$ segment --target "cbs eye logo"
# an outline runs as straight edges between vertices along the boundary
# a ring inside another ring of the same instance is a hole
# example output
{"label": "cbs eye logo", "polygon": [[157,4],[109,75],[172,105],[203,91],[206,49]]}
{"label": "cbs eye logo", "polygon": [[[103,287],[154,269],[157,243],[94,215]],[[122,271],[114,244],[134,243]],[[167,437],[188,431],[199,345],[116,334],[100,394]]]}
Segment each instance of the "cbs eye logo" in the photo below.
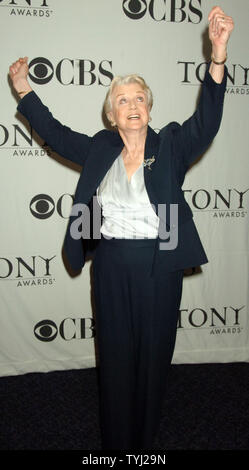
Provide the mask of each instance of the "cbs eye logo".
{"label": "cbs eye logo", "polygon": [[29,76],[30,78],[34,83],[42,85],[48,83],[52,78],[54,74],[54,69],[52,63],[47,59],[43,57],[37,57],[30,62],[29,67]]}
{"label": "cbs eye logo", "polygon": [[147,10],[147,5],[145,0],[123,0],[123,9],[125,14],[131,19],[141,19],[145,14]]}
{"label": "cbs eye logo", "polygon": [[53,341],[56,337],[58,333],[58,329],[56,324],[53,321],[49,320],[43,320],[41,321],[35,325],[34,332],[34,334],[38,340],[45,342],[49,342]]}
{"label": "cbs eye logo", "polygon": [[31,200],[30,205],[30,210],[33,216],[39,219],[44,219],[48,218],[53,214],[55,209],[55,205],[53,199],[48,195],[44,194],[40,194],[38,195],[37,195]]}
{"label": "cbs eye logo", "polygon": [[51,217],[55,210],[55,208],[60,217],[66,219],[70,217],[70,213],[72,205],[74,198],[71,194],[66,193],[58,198],[57,204],[52,198],[52,197],[46,194],[39,194],[33,197],[31,201],[29,206],[31,213],[35,218],[42,219],[46,219]]}

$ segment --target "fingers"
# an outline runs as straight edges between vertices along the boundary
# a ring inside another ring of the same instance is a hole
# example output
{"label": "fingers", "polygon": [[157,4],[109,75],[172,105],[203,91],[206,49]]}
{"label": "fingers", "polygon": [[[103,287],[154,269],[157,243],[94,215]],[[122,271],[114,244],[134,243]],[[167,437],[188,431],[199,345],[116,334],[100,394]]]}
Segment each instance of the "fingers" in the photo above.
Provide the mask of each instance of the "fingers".
{"label": "fingers", "polygon": [[223,30],[227,30],[225,31],[231,32],[234,26],[234,23],[232,17],[225,15],[225,14],[219,7],[219,12],[214,12],[210,17],[209,15],[210,21],[210,28],[211,32],[215,35],[219,35],[222,31]]}
{"label": "fingers", "polygon": [[23,59],[21,56],[18,60],[13,63],[12,64],[9,68],[9,72],[11,76],[15,75],[18,71],[20,69],[21,65],[26,64],[28,65],[28,58],[26,55]]}
{"label": "fingers", "polygon": [[210,21],[212,21],[213,17],[217,14],[222,15],[220,16],[225,16],[225,13],[224,12],[220,7],[216,6],[215,7],[214,6],[209,14],[208,19]]}
{"label": "fingers", "polygon": [[13,75],[16,73],[17,73],[18,67],[17,69],[16,63],[13,63],[9,68],[10,74]]}
{"label": "fingers", "polygon": [[28,57],[26,56],[23,58],[19,58],[19,61],[22,63],[28,63]]}
{"label": "fingers", "polygon": [[17,73],[19,68],[18,64],[19,62],[19,61],[14,62],[10,67],[10,70],[13,75]]}
{"label": "fingers", "polygon": [[222,30],[228,31],[232,31],[234,24],[232,19],[227,19],[227,17],[216,16],[210,23],[211,29],[214,34],[220,34]]}
{"label": "fingers", "polygon": [[208,20],[209,22],[213,21],[214,23],[214,28],[218,28],[218,22],[219,24],[221,20],[222,21],[229,25],[229,27],[233,26],[234,24],[233,19],[232,17],[225,14],[225,13],[220,7],[216,6],[212,8],[212,9],[208,16]]}

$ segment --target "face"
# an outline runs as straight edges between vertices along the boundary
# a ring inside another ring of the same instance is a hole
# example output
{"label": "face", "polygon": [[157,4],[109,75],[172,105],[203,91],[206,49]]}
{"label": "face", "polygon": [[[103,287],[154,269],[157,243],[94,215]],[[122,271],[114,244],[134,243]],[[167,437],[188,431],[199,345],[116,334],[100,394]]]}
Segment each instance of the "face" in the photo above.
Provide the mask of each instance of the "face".
{"label": "face", "polygon": [[119,85],[114,88],[111,98],[112,106],[112,111],[108,113],[108,116],[111,121],[114,121],[119,129],[124,131],[133,130],[141,130],[147,127],[149,120],[149,111],[146,93],[138,83],[131,83],[124,85]]}

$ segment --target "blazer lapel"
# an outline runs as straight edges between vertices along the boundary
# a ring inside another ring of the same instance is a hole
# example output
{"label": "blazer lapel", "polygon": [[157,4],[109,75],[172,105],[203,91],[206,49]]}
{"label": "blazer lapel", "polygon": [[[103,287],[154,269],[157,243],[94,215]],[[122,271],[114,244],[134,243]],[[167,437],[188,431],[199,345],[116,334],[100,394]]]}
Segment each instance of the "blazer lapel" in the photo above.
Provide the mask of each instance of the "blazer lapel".
{"label": "blazer lapel", "polygon": [[89,155],[82,172],[79,180],[75,196],[75,200],[85,203],[87,204],[95,193],[97,188],[114,161],[121,152],[124,145],[118,133],[105,130],[103,132],[103,138],[99,138],[97,142],[93,144],[93,148]]}
{"label": "blazer lapel", "polygon": [[157,215],[158,209],[158,203],[156,195],[153,189],[153,176],[155,173],[155,169],[158,164],[157,156],[158,158],[160,138],[158,134],[149,126],[148,127],[147,137],[146,140],[145,149],[144,160],[154,157],[155,161],[150,166],[144,166],[144,177],[145,185],[150,201],[153,205],[153,208]]}
{"label": "blazer lapel", "polygon": [[[94,187],[95,185],[94,192],[99,185],[117,157],[119,156],[124,146],[124,144],[118,132],[109,131],[105,131],[106,133],[105,137],[98,147],[96,156],[98,157],[91,160],[89,157],[89,163],[88,172],[92,170],[93,178],[95,175]],[[95,166],[97,162],[97,167]]]}
{"label": "blazer lapel", "polygon": [[159,147],[160,138],[158,134],[149,126],[148,127],[148,128],[145,146],[145,152],[144,159],[151,158],[155,155],[155,159],[158,153]]}

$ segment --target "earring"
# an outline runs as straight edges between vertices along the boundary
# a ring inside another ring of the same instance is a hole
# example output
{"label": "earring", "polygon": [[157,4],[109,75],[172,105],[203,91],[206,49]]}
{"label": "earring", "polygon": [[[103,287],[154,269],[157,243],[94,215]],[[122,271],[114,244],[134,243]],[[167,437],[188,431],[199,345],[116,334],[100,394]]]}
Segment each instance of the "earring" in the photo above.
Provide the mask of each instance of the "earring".
{"label": "earring", "polygon": [[117,126],[116,125],[115,121],[111,121],[111,126],[113,127]]}

